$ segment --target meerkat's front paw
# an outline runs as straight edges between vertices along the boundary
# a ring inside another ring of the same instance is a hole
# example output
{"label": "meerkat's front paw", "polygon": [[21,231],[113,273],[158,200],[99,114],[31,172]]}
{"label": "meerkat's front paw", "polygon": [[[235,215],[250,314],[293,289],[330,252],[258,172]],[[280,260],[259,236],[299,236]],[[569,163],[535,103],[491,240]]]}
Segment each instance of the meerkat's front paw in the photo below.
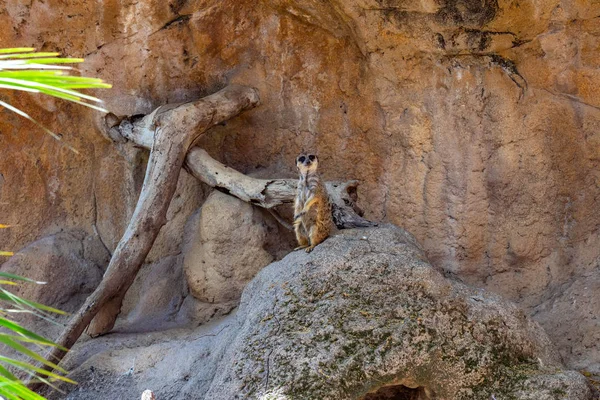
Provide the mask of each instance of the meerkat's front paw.
{"label": "meerkat's front paw", "polygon": [[314,246],[310,246],[305,249],[306,253],[310,253],[314,248]]}

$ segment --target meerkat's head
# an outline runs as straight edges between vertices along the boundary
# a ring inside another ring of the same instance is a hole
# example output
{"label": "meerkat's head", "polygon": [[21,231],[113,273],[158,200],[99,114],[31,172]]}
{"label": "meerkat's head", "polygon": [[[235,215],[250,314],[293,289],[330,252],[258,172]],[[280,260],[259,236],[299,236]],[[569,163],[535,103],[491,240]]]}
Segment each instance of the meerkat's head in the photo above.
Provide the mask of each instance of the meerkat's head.
{"label": "meerkat's head", "polygon": [[311,172],[316,172],[318,165],[318,157],[313,154],[300,154],[296,159],[296,165],[301,175],[306,175]]}

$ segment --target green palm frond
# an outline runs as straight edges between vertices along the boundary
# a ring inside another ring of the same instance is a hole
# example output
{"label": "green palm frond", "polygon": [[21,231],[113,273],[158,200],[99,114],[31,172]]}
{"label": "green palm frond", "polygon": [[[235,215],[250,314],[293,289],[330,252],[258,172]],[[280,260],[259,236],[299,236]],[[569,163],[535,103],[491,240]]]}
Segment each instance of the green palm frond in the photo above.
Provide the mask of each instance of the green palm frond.
{"label": "green palm frond", "polygon": [[[36,52],[34,48],[9,48],[0,50],[0,89],[5,89],[33,93],[40,93],[72,102],[102,112],[107,112],[101,105],[102,101],[96,97],[84,94],[77,90],[86,89],[111,88],[112,86],[101,79],[69,75],[68,72],[75,68],[62,64],[71,64],[84,62],[82,58],[65,58],[59,57],[59,53],[51,52]],[[61,137],[43,126],[28,114],[0,99],[1,106],[31,121],[55,139],[61,141]],[[66,145],[71,150],[78,153],[73,147]]]}
{"label": "green palm frond", "polygon": [[[28,313],[53,323],[52,314],[66,314],[57,309],[22,298],[7,290],[3,286],[13,287],[23,283],[32,284],[45,284],[45,282],[37,281],[6,272],[0,271],[0,345],[6,346],[21,355],[20,360],[0,354],[0,399],[15,400],[44,400],[44,398],[27,388],[21,379],[14,374],[18,372],[27,377],[56,389],[55,383],[61,382],[76,383],[70,379],[66,377],[67,371],[47,359],[40,354],[55,346],[67,351],[51,341],[27,329],[9,317],[16,313]],[[46,371],[33,363],[50,367],[56,372]],[[10,226],[0,224],[0,228],[7,228]]]}
{"label": "green palm frond", "polygon": [[[0,355],[0,398],[20,400],[43,400],[44,398],[28,389],[25,385],[13,372],[18,371],[30,378],[36,379],[56,389],[54,383],[61,381],[71,383],[76,383],[65,376],[67,371],[43,357],[41,353],[52,347],[58,347],[55,343],[25,328],[9,318],[10,314],[16,312],[29,313],[48,320],[50,312],[64,314],[62,311],[27,300],[15,295],[4,288],[0,288],[0,343],[12,349],[31,362]],[[40,284],[45,283],[35,281],[8,273],[0,272],[0,277],[5,278],[0,285],[10,284],[11,286],[19,283],[7,280],[12,279]],[[55,372],[46,371],[32,363],[39,363],[51,367]]]}
{"label": "green palm frond", "polygon": [[[27,329],[11,319],[10,316],[19,313],[28,313],[53,323],[52,314],[65,314],[60,310],[21,298],[2,286],[13,287],[21,283],[45,284],[9,273],[0,272],[0,344],[9,347],[31,362],[16,359],[0,355],[0,399],[15,400],[45,400],[41,396],[28,389],[19,377],[14,375],[17,371],[37,381],[55,388],[54,384],[60,381],[64,382],[75,383],[64,375],[68,372],[41,356],[41,352],[58,345]],[[64,64],[73,64],[83,62],[81,58],[64,58],[53,52],[37,52],[32,48],[9,48],[0,50],[0,89],[42,94],[72,102],[102,112],[107,112],[101,105],[102,101],[95,97],[79,92],[80,89],[111,88],[110,84],[105,83],[101,79],[68,75],[74,68]],[[61,137],[45,127],[24,111],[0,99],[0,106],[5,108],[31,121],[55,139],[61,141]],[[36,363],[51,367],[55,372],[49,372],[34,365]],[[0,256],[13,256],[11,251],[0,251]],[[0,224],[0,229],[10,228],[9,225]],[[79,153],[72,146],[64,145],[75,152]]]}

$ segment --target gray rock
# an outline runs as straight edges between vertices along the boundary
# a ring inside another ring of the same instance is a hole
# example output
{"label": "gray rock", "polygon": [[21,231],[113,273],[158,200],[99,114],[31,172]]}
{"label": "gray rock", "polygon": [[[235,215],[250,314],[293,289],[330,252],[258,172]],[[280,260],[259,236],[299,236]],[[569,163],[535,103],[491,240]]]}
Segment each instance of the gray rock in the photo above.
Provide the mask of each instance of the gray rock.
{"label": "gray rock", "polygon": [[[74,231],[57,233],[34,242],[22,249],[2,265],[1,270],[46,283],[42,285],[30,283],[23,283],[9,289],[14,293],[26,299],[34,301],[68,312],[75,312],[102,279],[103,267],[90,260],[91,259],[102,264],[108,261],[108,253],[97,238],[87,237],[82,233]],[[62,326],[28,315],[13,315],[14,318],[37,332],[49,337],[56,335],[62,330]],[[57,321],[62,322],[69,316],[56,316]]]}
{"label": "gray rock", "polygon": [[166,400],[203,399],[214,375],[218,363],[227,344],[223,339],[235,320],[235,313],[224,318],[215,320],[207,324],[189,329],[172,329],[167,331],[130,334],[116,333],[80,342],[71,350],[64,361],[64,365],[71,373],[70,377],[78,382],[77,386],[64,384],[60,387],[65,393],[52,392],[47,395],[48,400],[122,400],[138,399],[144,390],[149,389],[154,392],[157,400]]}
{"label": "gray rock", "polygon": [[82,299],[85,300],[86,296],[95,288],[101,279],[103,273],[102,268],[85,258],[86,252],[91,253],[92,245],[88,243],[91,239],[86,240],[83,234],[76,232],[62,232],[44,238],[34,242],[22,249],[2,265],[2,271],[24,276],[39,281],[47,282],[45,285],[20,285],[15,288],[15,292],[26,298],[68,311],[74,311]]}
{"label": "gray rock", "polygon": [[317,247],[311,255],[296,252],[264,269],[245,290],[238,314],[238,329],[231,331],[231,341],[205,399],[232,399],[253,398],[270,393],[276,398],[303,399],[359,399],[388,385],[416,388],[426,396],[438,399],[588,399],[592,396],[583,376],[574,372],[563,372],[558,356],[543,330],[514,305],[496,296],[445,278],[427,262],[415,239],[405,231],[393,226],[372,229],[344,231]]}
{"label": "gray rock", "polygon": [[295,252],[263,269],[244,290],[240,307],[235,314],[201,327],[140,335],[111,335],[81,343],[72,350],[66,362],[80,386],[67,395],[66,399],[127,399],[139,397],[145,388],[153,390],[158,400],[183,399],[223,400],[244,399],[374,400],[392,398],[452,400],[470,399],[591,400],[592,393],[581,373],[564,371],[558,355],[543,330],[514,305],[499,297],[446,278],[429,264],[412,236],[394,225],[364,230],[346,230],[326,240],[310,254]]}
{"label": "gray rock", "polygon": [[[104,265],[108,263],[108,252],[97,237],[86,236],[83,232],[71,231],[57,233],[35,241],[19,251],[1,266],[1,271],[29,278],[46,284],[19,282],[18,286],[4,287],[13,293],[27,300],[34,301],[70,313],[77,310],[102,279]],[[66,314],[47,313],[44,317],[27,313],[11,313],[9,317],[26,328],[49,339],[56,339],[63,329],[63,325],[72,315]],[[0,348],[0,354],[29,362],[33,360],[3,344]],[[38,346],[30,346],[31,350],[44,354],[46,350]],[[13,373],[19,372],[13,368]]]}
{"label": "gray rock", "polygon": [[178,323],[177,316],[187,292],[183,278],[181,257],[167,256],[158,261],[151,264],[144,265],[133,284],[126,294],[121,310],[121,314],[116,327],[119,330],[131,330],[140,331],[163,330]]}
{"label": "gray rock", "polygon": [[563,286],[557,294],[534,309],[534,317],[547,331],[552,340],[558,347],[565,362],[573,368],[584,370],[594,375],[596,380],[600,380],[600,265],[594,269],[585,273]]}

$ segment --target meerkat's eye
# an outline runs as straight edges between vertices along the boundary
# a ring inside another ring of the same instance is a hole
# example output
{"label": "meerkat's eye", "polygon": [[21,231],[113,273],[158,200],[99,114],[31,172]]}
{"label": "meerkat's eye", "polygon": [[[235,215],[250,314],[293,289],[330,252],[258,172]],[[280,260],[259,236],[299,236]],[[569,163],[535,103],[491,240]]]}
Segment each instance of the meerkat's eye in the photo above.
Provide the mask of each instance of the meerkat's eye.
{"label": "meerkat's eye", "polygon": [[308,157],[310,161],[314,161],[316,158],[316,156],[314,155],[309,155]]}
{"label": "meerkat's eye", "polygon": [[306,157],[302,156],[298,158],[298,162],[303,163],[305,161]]}

